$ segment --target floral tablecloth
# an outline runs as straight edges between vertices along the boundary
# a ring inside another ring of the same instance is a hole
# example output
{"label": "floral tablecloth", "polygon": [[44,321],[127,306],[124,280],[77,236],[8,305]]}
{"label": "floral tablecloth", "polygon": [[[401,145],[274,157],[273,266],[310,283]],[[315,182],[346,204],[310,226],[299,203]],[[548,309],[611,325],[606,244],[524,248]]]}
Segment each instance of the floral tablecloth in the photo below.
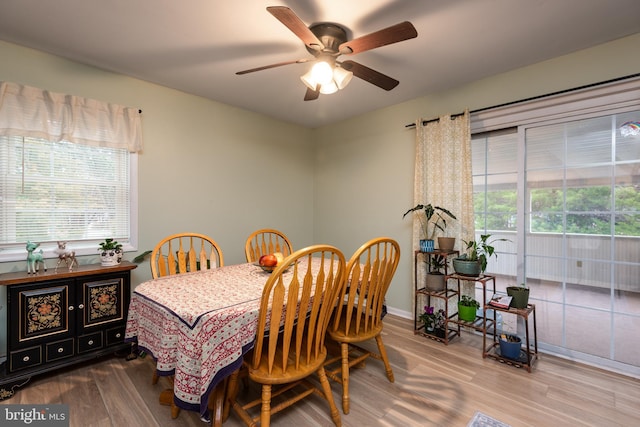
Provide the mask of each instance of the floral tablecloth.
{"label": "floral tablecloth", "polygon": [[181,408],[206,413],[209,394],[218,383],[241,365],[242,355],[252,348],[256,330],[259,306],[262,290],[270,275],[254,264],[238,264],[215,269],[164,277],[145,282],[136,287],[130,302],[125,340],[137,342],[139,347],[152,355],[156,359],[158,375],[174,375],[174,402]]}

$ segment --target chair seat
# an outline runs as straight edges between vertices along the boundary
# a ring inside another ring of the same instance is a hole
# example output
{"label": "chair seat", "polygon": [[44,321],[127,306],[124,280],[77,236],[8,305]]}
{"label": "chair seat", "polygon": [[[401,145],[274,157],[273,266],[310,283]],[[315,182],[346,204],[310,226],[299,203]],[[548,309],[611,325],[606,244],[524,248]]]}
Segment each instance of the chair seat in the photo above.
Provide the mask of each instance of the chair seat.
{"label": "chair seat", "polygon": [[[284,384],[294,382],[303,379],[319,369],[324,364],[327,354],[326,348],[323,348],[317,357],[307,361],[305,357],[301,357],[298,367],[295,366],[295,361],[290,359],[285,373],[281,365],[274,365],[270,374],[268,371],[268,359],[263,356],[256,370],[248,366],[249,379],[264,384]],[[278,349],[275,355],[276,358],[282,358],[282,352]],[[250,361],[254,354],[250,353],[244,357]]]}
{"label": "chair seat", "polygon": [[[347,331],[347,320],[345,315],[341,316],[338,328],[337,330],[329,329],[326,333],[335,341],[348,343],[365,341],[374,338],[381,333],[383,326],[383,322],[378,322],[378,324],[366,330],[361,329],[357,331],[356,326],[359,317],[355,313],[350,317],[349,328]],[[360,316],[360,322],[368,321],[365,316]]]}

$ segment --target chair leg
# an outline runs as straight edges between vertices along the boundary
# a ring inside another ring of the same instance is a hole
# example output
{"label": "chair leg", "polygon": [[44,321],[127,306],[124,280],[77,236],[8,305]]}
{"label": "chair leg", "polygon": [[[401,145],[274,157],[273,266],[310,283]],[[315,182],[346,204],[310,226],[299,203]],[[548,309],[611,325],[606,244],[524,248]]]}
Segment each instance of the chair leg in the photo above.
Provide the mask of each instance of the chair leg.
{"label": "chair leg", "polygon": [[349,388],[349,344],[345,343],[341,343],[342,369],[341,375],[342,389],[342,406],[344,414],[348,414],[350,409]]}
{"label": "chair leg", "polygon": [[178,416],[180,412],[180,407],[176,406],[175,403],[172,403],[171,406],[171,417],[172,419],[176,419]]}
{"label": "chair leg", "polygon": [[269,427],[270,423],[271,407],[270,405],[271,401],[271,385],[267,384],[262,384],[262,402],[260,418],[260,427]]}
{"label": "chair leg", "polygon": [[329,382],[325,372],[324,367],[320,367],[320,368],[317,372],[325,397],[328,402],[332,419],[336,427],[341,427],[341,417],[339,412],[335,404]]}
{"label": "chair leg", "polygon": [[385,366],[385,370],[389,381],[392,383],[394,382],[394,377],[391,366],[389,362],[385,347],[383,343],[381,335],[380,334],[375,337],[380,355]]}

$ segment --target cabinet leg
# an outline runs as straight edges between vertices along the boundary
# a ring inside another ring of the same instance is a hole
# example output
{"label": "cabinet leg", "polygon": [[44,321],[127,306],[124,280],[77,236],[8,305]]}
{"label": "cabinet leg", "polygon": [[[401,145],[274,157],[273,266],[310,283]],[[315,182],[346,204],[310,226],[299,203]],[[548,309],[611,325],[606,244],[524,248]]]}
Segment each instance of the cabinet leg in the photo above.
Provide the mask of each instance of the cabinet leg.
{"label": "cabinet leg", "polygon": [[25,386],[31,379],[31,377],[27,378],[8,382],[0,385],[0,401],[11,398],[13,396],[14,396],[18,388]]}

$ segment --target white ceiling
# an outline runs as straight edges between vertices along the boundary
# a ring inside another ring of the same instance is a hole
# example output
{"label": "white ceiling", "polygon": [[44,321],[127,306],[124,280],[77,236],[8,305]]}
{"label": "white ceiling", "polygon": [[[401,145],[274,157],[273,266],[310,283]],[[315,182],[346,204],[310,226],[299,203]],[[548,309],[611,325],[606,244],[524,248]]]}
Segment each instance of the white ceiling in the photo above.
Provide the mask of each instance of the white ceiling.
{"label": "white ceiling", "polygon": [[[0,0],[0,39],[44,51],[104,69],[124,74],[283,120],[314,128],[380,108],[461,85],[479,79],[640,32],[638,0],[274,0],[247,0],[233,1],[209,0]],[[299,78],[311,65],[294,64],[239,76],[234,72],[270,64],[311,57],[300,40],[264,8],[278,5],[290,7],[305,23],[334,22],[346,27],[352,39],[407,20],[417,28],[417,38],[347,57],[399,80],[400,85],[388,92],[355,77],[344,90],[332,95],[322,95],[315,101],[303,101],[306,88]]]}

